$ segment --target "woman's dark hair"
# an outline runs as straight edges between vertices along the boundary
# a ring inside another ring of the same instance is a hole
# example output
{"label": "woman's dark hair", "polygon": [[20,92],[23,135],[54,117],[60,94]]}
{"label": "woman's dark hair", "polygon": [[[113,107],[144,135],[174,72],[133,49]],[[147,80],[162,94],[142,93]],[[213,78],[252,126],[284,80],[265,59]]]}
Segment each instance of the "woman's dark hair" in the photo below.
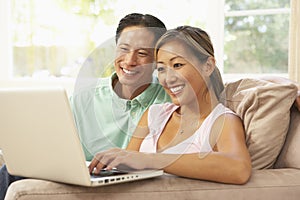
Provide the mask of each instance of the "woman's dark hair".
{"label": "woman's dark hair", "polygon": [[155,43],[166,31],[167,30],[165,25],[161,20],[156,17],[149,14],[131,13],[122,18],[119,23],[116,32],[116,36],[115,41],[117,42],[120,36],[120,35],[125,28],[133,26],[138,26],[147,28],[151,28],[149,30],[153,32],[155,36]]}
{"label": "woman's dark hair", "polygon": [[[166,43],[170,41],[178,39],[182,41],[189,47],[190,47],[195,56],[199,59],[199,61],[203,63],[206,62],[209,57],[214,57],[214,49],[211,41],[209,35],[205,31],[201,29],[196,27],[186,26],[179,26],[179,27],[167,31],[159,40],[156,45],[155,50],[155,57],[157,57],[158,50]],[[215,66],[214,70],[210,76],[210,84],[212,84],[213,89],[217,98],[219,99],[219,97],[224,88],[223,81],[219,69]]]}

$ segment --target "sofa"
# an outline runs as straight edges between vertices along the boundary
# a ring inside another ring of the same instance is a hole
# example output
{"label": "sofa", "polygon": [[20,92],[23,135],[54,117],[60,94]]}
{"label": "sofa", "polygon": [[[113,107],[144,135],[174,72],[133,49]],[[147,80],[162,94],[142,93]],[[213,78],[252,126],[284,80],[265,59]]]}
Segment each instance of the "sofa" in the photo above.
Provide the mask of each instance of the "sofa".
{"label": "sofa", "polygon": [[[165,174],[160,177],[108,186],[91,188],[35,179],[26,179],[13,183],[9,188],[5,200],[32,200],[36,199],[41,200],[62,199],[122,199],[126,200],[139,199],[147,200],[160,199],[203,199],[207,200],[212,199],[249,199],[296,200],[300,199],[300,111],[293,106],[293,102],[297,93],[297,89],[292,85],[278,85],[254,80],[242,80],[226,85],[226,90],[222,95],[223,103],[235,111],[243,120],[246,132],[246,139],[253,165],[252,175],[247,183],[242,185],[236,185],[220,183],[202,180],[196,180]],[[0,155],[0,165],[4,162]]]}

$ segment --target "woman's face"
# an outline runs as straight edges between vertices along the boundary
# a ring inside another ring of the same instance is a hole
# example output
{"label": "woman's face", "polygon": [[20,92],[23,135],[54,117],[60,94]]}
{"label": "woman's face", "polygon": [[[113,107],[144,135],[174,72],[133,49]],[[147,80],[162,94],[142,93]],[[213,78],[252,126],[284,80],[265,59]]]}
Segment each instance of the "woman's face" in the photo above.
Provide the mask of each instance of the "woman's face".
{"label": "woman's face", "polygon": [[139,87],[146,84],[150,83],[152,80],[152,75],[154,68],[154,57],[153,53],[154,43],[154,34],[150,31],[145,28],[133,26],[132,27],[128,27],[123,30],[117,42],[116,53],[115,65],[115,69],[121,84],[126,85],[132,87]]}
{"label": "woman's face", "polygon": [[164,44],[158,51],[157,58],[157,68],[159,81],[171,98],[173,103],[177,105],[182,105],[192,103],[196,100],[200,100],[203,96],[203,94],[207,87],[205,82],[201,74],[201,70],[204,64],[201,64],[200,62],[183,42],[177,40],[173,40]]}

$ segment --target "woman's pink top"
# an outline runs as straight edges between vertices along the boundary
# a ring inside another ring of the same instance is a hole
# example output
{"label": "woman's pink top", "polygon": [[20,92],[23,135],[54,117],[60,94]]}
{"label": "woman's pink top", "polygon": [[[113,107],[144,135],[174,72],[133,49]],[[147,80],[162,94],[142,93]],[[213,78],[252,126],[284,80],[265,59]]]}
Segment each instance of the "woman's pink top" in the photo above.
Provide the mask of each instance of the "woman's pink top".
{"label": "woman's pink top", "polygon": [[[217,118],[223,114],[228,113],[236,114],[234,112],[220,103],[214,109],[207,117],[199,128],[194,134],[185,140],[178,144],[162,151],[162,153],[171,154],[179,154],[198,153],[211,152],[212,148],[209,141],[210,132],[213,125]],[[171,103],[166,103],[164,104],[155,104],[150,106],[148,114],[148,126],[150,131],[146,138],[143,141],[140,147],[140,152],[154,153],[157,152],[157,146],[158,140],[172,113],[179,107]]]}

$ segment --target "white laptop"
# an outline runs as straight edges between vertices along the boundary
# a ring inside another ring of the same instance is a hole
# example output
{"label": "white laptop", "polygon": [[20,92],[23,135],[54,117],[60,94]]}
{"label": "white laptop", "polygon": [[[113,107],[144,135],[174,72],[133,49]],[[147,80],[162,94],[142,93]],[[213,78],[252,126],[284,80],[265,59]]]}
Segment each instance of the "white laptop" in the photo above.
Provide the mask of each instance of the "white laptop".
{"label": "white laptop", "polygon": [[163,174],[163,170],[153,170],[133,171],[123,174],[104,176],[91,176],[88,171],[84,155],[77,132],[69,102],[67,95],[64,89],[60,88],[25,88],[21,89],[0,89],[0,145],[8,170],[11,174],[25,177],[49,180],[59,182],[85,186],[99,186],[156,177]]}

